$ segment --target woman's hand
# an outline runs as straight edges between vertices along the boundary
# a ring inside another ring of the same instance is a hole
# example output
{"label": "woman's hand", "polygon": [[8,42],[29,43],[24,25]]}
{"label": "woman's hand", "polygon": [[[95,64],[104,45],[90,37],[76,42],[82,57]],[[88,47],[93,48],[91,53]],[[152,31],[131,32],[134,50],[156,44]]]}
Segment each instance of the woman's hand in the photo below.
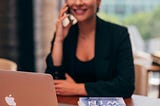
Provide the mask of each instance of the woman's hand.
{"label": "woman's hand", "polygon": [[63,41],[66,37],[71,26],[72,25],[71,22],[66,26],[64,28],[63,24],[63,20],[69,16],[69,14],[66,14],[66,13],[68,9],[68,7],[66,3],[61,9],[59,13],[58,19],[56,25],[56,37],[55,42],[63,42]]}
{"label": "woman's hand", "polygon": [[58,95],[63,95],[68,96],[71,95],[69,96],[74,95],[87,95],[84,85],[85,84],[77,84],[67,73],[66,75],[66,80],[54,80],[54,82],[57,96]]}

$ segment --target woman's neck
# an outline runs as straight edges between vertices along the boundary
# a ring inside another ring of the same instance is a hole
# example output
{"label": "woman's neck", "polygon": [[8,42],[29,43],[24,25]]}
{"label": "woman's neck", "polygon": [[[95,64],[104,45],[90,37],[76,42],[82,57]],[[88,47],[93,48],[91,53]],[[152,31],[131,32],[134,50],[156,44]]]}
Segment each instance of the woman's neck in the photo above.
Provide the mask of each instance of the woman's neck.
{"label": "woman's neck", "polygon": [[92,36],[93,33],[95,33],[96,25],[96,18],[96,17],[89,20],[83,21],[85,22],[81,22],[77,25],[79,25],[79,36],[83,38],[84,38],[84,39],[89,37]]}

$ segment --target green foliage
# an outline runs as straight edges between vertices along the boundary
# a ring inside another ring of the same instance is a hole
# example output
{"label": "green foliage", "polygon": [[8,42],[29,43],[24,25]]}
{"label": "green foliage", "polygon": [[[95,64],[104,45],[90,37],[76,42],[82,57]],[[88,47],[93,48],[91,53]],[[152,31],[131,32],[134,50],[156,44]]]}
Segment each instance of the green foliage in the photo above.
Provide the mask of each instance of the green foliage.
{"label": "green foliage", "polygon": [[151,27],[152,31],[151,30],[152,37],[160,37],[160,7],[156,9],[156,10],[152,15],[150,22]]}
{"label": "green foliage", "polygon": [[98,13],[98,17],[99,16],[105,20],[108,21],[113,22],[119,24],[127,25],[127,26],[131,25],[135,25],[139,30],[141,34],[143,39],[146,40],[152,38],[160,37],[160,6],[158,6],[158,8],[154,11],[146,13],[145,12],[141,12],[130,15],[126,17],[122,20],[120,20],[120,18],[118,16],[110,14],[109,15],[107,14],[102,12]]}
{"label": "green foliage", "polygon": [[150,13],[137,13],[129,16],[124,19],[123,24],[128,25],[133,25],[137,26],[137,27],[139,30],[143,38],[144,39],[146,40],[152,38],[160,37],[160,13],[159,15],[160,11],[160,7],[158,8],[154,11]]}
{"label": "green foliage", "polygon": [[117,16],[111,14],[109,15],[104,12],[99,12],[98,15],[99,17],[109,22],[113,22],[118,24],[122,24],[122,23]]}
{"label": "green foliage", "polygon": [[123,22],[123,24],[128,25],[135,25],[139,30],[142,36],[142,38],[147,39],[149,39],[151,34],[151,31],[149,23],[150,24],[151,17],[150,13],[146,14],[148,13],[137,13],[132,15],[131,15],[125,18]]}

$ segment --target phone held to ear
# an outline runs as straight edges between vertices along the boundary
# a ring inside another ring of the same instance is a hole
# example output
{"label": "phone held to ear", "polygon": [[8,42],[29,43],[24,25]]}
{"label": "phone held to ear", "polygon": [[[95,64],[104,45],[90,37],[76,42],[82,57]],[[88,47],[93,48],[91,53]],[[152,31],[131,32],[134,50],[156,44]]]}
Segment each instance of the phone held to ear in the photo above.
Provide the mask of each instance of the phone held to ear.
{"label": "phone held to ear", "polygon": [[63,26],[65,27],[69,25],[71,21],[73,26],[75,24],[77,23],[77,19],[71,14],[69,9],[68,7],[68,11],[63,15],[65,15],[69,14],[69,16],[62,21]]}

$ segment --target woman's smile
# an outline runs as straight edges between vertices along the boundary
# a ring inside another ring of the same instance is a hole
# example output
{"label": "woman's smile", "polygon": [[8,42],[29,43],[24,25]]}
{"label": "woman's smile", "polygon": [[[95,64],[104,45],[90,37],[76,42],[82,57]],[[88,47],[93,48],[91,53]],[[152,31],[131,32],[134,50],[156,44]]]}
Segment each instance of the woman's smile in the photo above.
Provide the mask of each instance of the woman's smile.
{"label": "woman's smile", "polygon": [[73,9],[73,10],[76,16],[77,15],[84,15],[86,13],[87,9]]}

